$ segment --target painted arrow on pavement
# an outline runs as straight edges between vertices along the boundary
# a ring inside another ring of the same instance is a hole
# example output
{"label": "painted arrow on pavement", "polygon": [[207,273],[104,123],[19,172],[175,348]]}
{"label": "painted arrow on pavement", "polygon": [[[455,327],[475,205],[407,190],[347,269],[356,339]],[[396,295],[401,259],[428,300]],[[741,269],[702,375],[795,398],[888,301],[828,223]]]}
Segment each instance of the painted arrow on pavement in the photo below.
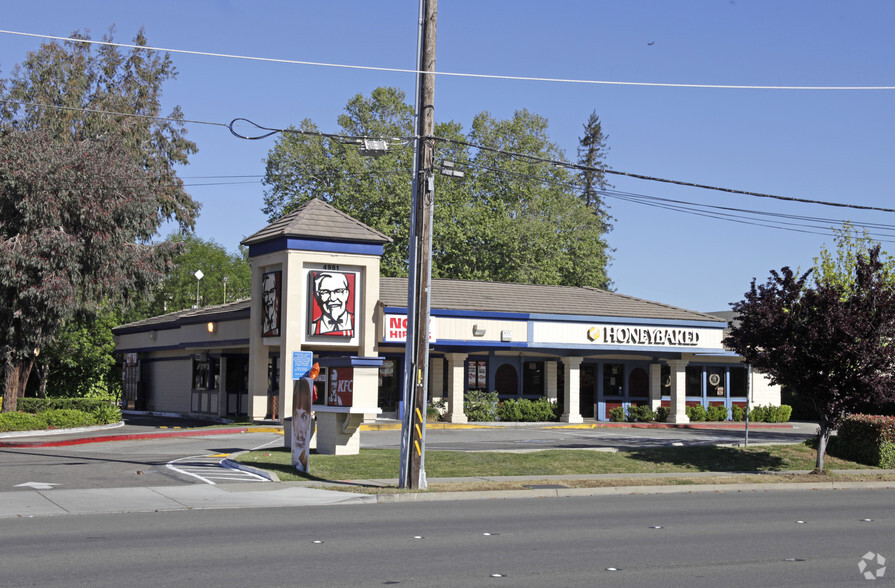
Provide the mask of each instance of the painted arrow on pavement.
{"label": "painted arrow on pavement", "polygon": [[29,487],[35,490],[42,490],[51,489],[55,486],[60,485],[55,483],[35,482],[28,482],[26,483],[19,484],[15,487]]}

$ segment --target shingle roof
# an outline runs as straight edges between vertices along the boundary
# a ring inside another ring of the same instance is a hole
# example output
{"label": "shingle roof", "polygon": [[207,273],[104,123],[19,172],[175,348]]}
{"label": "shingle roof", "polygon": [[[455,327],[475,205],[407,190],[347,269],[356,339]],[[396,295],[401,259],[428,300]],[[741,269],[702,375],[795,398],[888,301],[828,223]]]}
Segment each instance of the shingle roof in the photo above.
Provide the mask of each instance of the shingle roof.
{"label": "shingle roof", "polygon": [[[440,309],[497,312],[654,319],[686,321],[722,321],[716,316],[589,287],[577,287],[502,283],[440,279],[433,279],[432,283],[430,305],[432,309]],[[382,277],[380,281],[380,300],[387,306],[407,308],[407,278],[396,278]]]}
{"label": "shingle roof", "polygon": [[132,332],[141,332],[151,330],[155,328],[172,328],[183,324],[200,323],[213,318],[230,318],[243,313],[248,318],[251,299],[248,298],[225,304],[207,307],[187,309],[145,319],[116,327],[112,329],[113,334],[126,334]]}
{"label": "shingle roof", "polygon": [[242,245],[251,245],[279,238],[292,237],[371,243],[384,243],[391,242],[391,238],[360,222],[319,199],[314,198],[290,213],[285,215],[242,241]]}

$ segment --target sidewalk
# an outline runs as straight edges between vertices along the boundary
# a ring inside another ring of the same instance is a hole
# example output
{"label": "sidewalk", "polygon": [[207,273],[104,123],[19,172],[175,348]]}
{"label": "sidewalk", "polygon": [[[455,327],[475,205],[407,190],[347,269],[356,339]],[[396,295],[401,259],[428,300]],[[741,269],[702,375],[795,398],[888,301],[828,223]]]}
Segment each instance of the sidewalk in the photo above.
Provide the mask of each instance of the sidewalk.
{"label": "sidewalk", "polygon": [[[698,479],[730,473],[701,472],[684,474],[632,474],[544,476],[486,477],[428,479],[429,484],[485,481],[533,481],[532,487],[527,490],[411,493],[400,491],[372,495],[323,489],[344,486],[397,487],[397,479],[338,481],[314,481],[226,484],[193,484],[178,486],[88,489],[63,489],[41,488],[0,493],[0,519],[75,514],[98,514],[154,512],[207,509],[291,507],[408,502],[648,494],[765,491],[799,491],[854,488],[895,489],[895,482],[833,482],[762,484],[700,484]],[[131,423],[75,430],[30,432],[0,435],[0,447],[45,447],[179,436],[230,434],[244,432],[282,432],[282,427],[274,425],[252,426],[243,425],[193,429],[180,427],[188,421],[161,417],[148,420],[130,418]],[[563,480],[656,478],[665,476],[693,479],[693,484],[668,486],[617,486],[590,488],[568,488],[563,486]],[[461,425],[433,423],[436,428],[545,427],[555,428],[638,427],[651,426],[645,423],[589,423],[574,425],[547,423],[532,424],[472,423]],[[743,428],[739,423],[699,423],[691,428]],[[365,426],[370,430],[399,429],[401,423],[386,421]],[[808,423],[763,425],[770,428],[808,429],[816,425]],[[231,468],[257,470],[228,461]],[[667,428],[664,422],[652,426]],[[894,473],[877,470],[873,473]]]}

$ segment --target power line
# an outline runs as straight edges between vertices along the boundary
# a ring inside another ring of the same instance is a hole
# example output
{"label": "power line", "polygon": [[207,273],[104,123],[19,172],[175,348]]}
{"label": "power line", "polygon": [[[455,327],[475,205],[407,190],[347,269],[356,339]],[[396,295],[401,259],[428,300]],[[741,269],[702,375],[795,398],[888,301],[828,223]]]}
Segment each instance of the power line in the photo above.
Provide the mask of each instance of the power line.
{"label": "power line", "polygon": [[768,194],[714,186],[709,185],[655,177],[614,170],[607,168],[603,169],[557,160],[478,145],[464,141],[439,137],[431,137],[435,140],[469,147],[475,149],[491,152],[537,163],[541,163],[564,167],[572,170],[585,171],[601,171],[608,174],[622,175],[638,179],[666,183],[743,195],[794,202],[819,205],[882,212],[895,212],[895,209],[807,199]]}
{"label": "power line", "polygon": [[[579,171],[594,171],[651,181],[756,197],[792,202],[852,209],[893,213],[895,209],[783,196],[722,187],[620,171],[607,168],[603,169],[494,148],[459,140],[433,136],[431,139],[537,163],[547,164]],[[295,129],[284,129],[261,126],[247,119],[237,118],[228,123],[175,118],[74,107],[69,107],[4,99],[0,102],[8,102],[26,106],[81,112],[113,116],[124,116],[189,124],[201,124],[228,128],[234,136],[245,139],[258,139],[284,132],[329,138],[340,143],[356,143],[365,139],[384,139],[380,137],[351,136]],[[265,132],[255,136],[242,135],[233,130],[237,121],[244,121]],[[415,137],[391,137],[387,139],[405,144]]]}
{"label": "power line", "polygon": [[[895,86],[796,86],[697,84],[652,82],[636,82],[505,75],[493,74],[478,74],[462,72],[437,72],[430,72],[438,76],[568,84],[679,88],[702,89],[769,90],[824,91],[866,91],[895,90]],[[4,34],[53,40],[160,52],[284,64],[398,73],[419,74],[424,72],[414,69],[356,65],[250,56],[160,47],[65,37],[6,30],[0,30]]]}

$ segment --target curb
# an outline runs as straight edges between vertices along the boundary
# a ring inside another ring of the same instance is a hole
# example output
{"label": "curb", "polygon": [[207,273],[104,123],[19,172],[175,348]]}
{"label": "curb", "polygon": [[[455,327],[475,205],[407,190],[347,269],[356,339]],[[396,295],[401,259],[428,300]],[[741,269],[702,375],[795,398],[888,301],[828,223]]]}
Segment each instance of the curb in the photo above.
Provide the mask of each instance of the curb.
{"label": "curb", "polygon": [[[229,434],[263,432],[282,433],[282,429],[274,427],[234,427],[230,428],[191,430],[176,430],[153,433],[142,433],[96,436],[56,441],[10,442],[0,442],[0,448],[5,447],[35,448],[68,446],[92,443],[137,440],[158,439],[172,437],[190,437]],[[73,429],[60,429],[58,434],[66,434],[80,432]],[[42,431],[38,435],[43,436],[49,433]]]}
{"label": "curb", "polygon": [[407,502],[422,502],[546,498],[560,498],[649,494],[683,494],[778,491],[799,491],[873,489],[895,489],[895,480],[881,482],[824,482],[749,484],[703,484],[664,486],[620,486],[589,488],[546,488],[526,490],[507,490],[487,491],[384,494],[375,495],[378,503],[387,504]]}

